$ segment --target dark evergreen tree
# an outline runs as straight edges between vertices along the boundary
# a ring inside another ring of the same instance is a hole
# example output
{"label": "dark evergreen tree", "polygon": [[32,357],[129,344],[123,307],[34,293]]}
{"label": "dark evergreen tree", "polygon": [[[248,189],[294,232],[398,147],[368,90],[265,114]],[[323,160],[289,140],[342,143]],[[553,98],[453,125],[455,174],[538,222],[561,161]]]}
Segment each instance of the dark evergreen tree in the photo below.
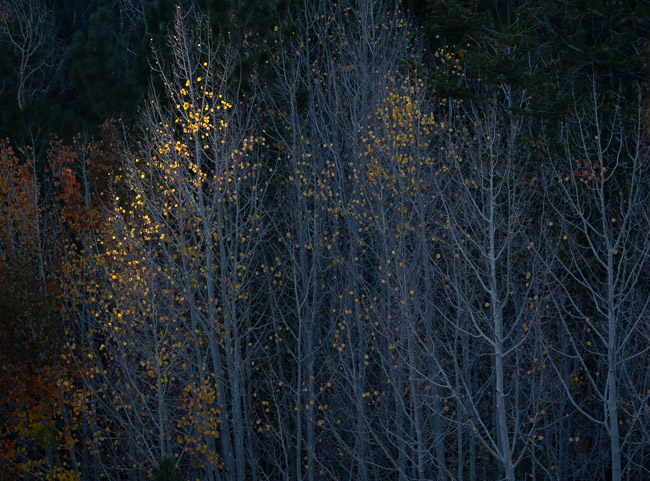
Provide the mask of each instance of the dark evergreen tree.
{"label": "dark evergreen tree", "polygon": [[154,481],[181,481],[181,478],[178,474],[176,470],[176,463],[174,458],[168,456],[160,459],[158,466],[153,478]]}
{"label": "dark evergreen tree", "polygon": [[286,16],[291,4],[291,0],[199,0],[199,6],[208,14],[210,26],[213,33],[220,41],[226,40],[234,44],[239,55],[239,75],[245,90],[249,87],[250,76],[254,70],[259,79],[266,79],[270,72],[266,67],[274,44],[271,36],[286,23]]}
{"label": "dark evergreen tree", "polygon": [[90,124],[91,128],[108,118],[122,118],[131,119],[136,110],[141,92],[137,87],[137,77],[128,73],[124,41],[116,37],[113,27],[113,16],[110,10],[102,6],[91,16],[87,33],[79,33],[71,47],[71,62],[70,85],[76,97],[75,109],[79,116]]}
{"label": "dark evergreen tree", "polygon": [[[500,89],[503,85],[526,91],[530,102],[527,109],[539,120],[542,116],[547,120],[561,118],[577,92],[586,91],[589,96],[591,79],[595,77],[602,87],[616,93],[621,88],[633,96],[638,81],[648,83],[647,50],[650,45],[650,4],[644,1],[632,0],[610,2],[605,0],[568,2],[533,0],[525,2],[510,0],[429,0],[425,3],[413,0],[413,11],[425,13],[424,21],[433,49],[446,44],[460,56],[469,82],[482,84],[481,91]],[[449,89],[447,93],[457,96],[468,95],[468,91],[460,91],[439,75],[434,80]]]}

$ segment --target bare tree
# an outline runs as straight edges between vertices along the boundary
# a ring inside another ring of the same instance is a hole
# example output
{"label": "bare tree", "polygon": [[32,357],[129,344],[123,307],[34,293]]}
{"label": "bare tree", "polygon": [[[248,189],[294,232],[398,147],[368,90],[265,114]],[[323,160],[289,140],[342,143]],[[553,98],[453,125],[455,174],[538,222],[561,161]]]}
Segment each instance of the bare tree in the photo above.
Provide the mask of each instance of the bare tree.
{"label": "bare tree", "polygon": [[[178,11],[175,33],[169,40],[174,62],[169,67],[160,60],[154,65],[165,85],[164,98],[152,94],[141,117],[142,140],[132,152],[124,152],[125,198],[116,197],[109,238],[105,239],[106,279],[105,297],[93,329],[111,368],[103,370],[104,387],[118,393],[116,401],[105,405],[106,415],[123,434],[122,441],[134,444],[133,449],[124,449],[131,456],[142,456],[153,466],[162,456],[175,455],[185,467],[201,465],[209,477],[243,480],[250,475],[257,479],[255,458],[250,455],[250,401],[254,393],[250,381],[257,354],[258,340],[263,334],[262,318],[255,316],[253,306],[260,302],[253,286],[258,259],[258,243],[264,231],[262,204],[264,193],[263,175],[257,155],[261,143],[249,123],[251,116],[237,102],[238,92],[231,80],[233,53],[226,45],[214,46],[205,24],[198,18],[195,28],[189,26]],[[126,466],[143,462],[131,459]]]}
{"label": "bare tree", "polygon": [[445,324],[436,352],[431,348],[432,358],[439,363],[439,370],[456,406],[458,422],[469,427],[469,432],[494,459],[508,480],[514,481],[517,466],[530,456],[536,430],[545,411],[539,396],[544,380],[544,351],[538,341],[544,317],[545,297],[542,262],[534,253],[539,243],[539,218],[531,211],[535,193],[519,151],[519,120],[509,115],[494,100],[468,107],[450,106],[448,116],[437,119],[437,133],[448,139],[443,145],[436,186],[443,214],[439,220],[442,227],[434,267],[443,279],[447,302],[438,305],[439,313]]}
{"label": "bare tree", "polygon": [[21,111],[30,103],[35,93],[43,89],[45,84],[49,81],[48,77],[41,74],[51,67],[52,58],[56,49],[56,43],[53,39],[53,20],[52,13],[42,1],[9,0],[2,4],[0,15],[0,42],[15,52],[18,62],[18,76],[16,96],[18,107]]}
{"label": "bare tree", "polygon": [[558,375],[567,399],[584,421],[605,434],[609,442],[607,467],[613,480],[626,479],[634,475],[646,476],[648,472],[634,458],[647,415],[644,406],[648,398],[648,376],[635,368],[648,354],[648,307],[646,270],[650,251],[647,174],[649,157],[647,138],[642,130],[642,114],[639,100],[635,115],[625,115],[622,99],[618,99],[614,109],[606,110],[595,79],[588,105],[580,109],[576,108],[564,125],[562,150],[548,152],[559,160],[550,171],[547,199],[553,211],[547,242],[559,269],[553,274],[562,295],[555,297],[555,305],[562,328],[569,341],[565,349],[555,346],[574,366],[569,378],[558,369]]}
{"label": "bare tree", "polygon": [[[342,476],[365,480],[396,472],[408,477],[411,435],[426,428],[404,418],[410,440],[400,435],[402,410],[396,409],[402,396],[395,400],[389,376],[379,375],[375,352],[379,352],[377,305],[388,303],[388,299],[378,301],[374,267],[380,259],[376,246],[371,194],[365,183],[369,180],[367,131],[375,127],[375,109],[386,101],[391,74],[403,78],[398,59],[417,55],[411,51],[412,31],[398,8],[391,2],[362,3],[358,7],[344,1],[335,5],[325,2],[315,8],[306,1],[300,16],[302,26],[273,59],[279,86],[267,99],[273,122],[273,134],[280,148],[279,159],[286,159],[286,179],[283,204],[292,209],[291,223],[283,220],[277,235],[283,246],[278,257],[290,260],[281,267],[284,290],[274,290],[274,294],[290,299],[292,310],[275,311],[295,340],[293,395],[298,411],[283,418],[294,418],[292,435],[278,427],[286,459],[286,446],[295,445],[295,468],[284,465],[285,475],[311,479],[321,472],[338,480]],[[332,444],[314,444],[321,424],[327,427]],[[310,405],[334,405],[335,409],[312,415]],[[421,464],[426,463],[424,436],[420,441]],[[340,449],[340,461],[331,457],[331,449]],[[392,400],[388,404],[377,397],[382,391]]]}

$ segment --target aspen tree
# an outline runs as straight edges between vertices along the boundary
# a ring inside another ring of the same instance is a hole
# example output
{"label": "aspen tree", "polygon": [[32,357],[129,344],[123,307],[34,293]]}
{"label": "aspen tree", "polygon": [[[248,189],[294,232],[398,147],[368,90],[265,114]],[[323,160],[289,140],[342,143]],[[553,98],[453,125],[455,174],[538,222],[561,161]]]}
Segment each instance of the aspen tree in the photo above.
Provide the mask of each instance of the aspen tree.
{"label": "aspen tree", "polygon": [[107,389],[115,392],[112,406],[115,426],[123,433],[123,441],[133,445],[127,465],[139,465],[138,457],[152,467],[165,456],[179,456],[179,467],[202,468],[212,477],[244,480],[255,468],[255,459],[248,455],[250,444],[248,397],[257,336],[261,336],[260,320],[252,314],[257,295],[253,284],[258,245],[263,226],[261,208],[264,192],[257,153],[261,142],[248,123],[251,117],[235,102],[239,95],[231,80],[233,54],[229,47],[212,45],[204,23],[191,29],[179,13],[169,46],[173,54],[173,64],[167,67],[159,56],[156,68],[166,88],[162,98],[152,93],[141,119],[142,142],[124,155],[124,181],[127,187],[121,198],[115,195],[109,237],[104,239],[106,286],[102,309],[97,309],[97,337],[108,357],[103,372]]}
{"label": "aspen tree", "polygon": [[[506,479],[514,481],[518,464],[528,458],[538,424],[546,412],[539,394],[546,371],[541,369],[542,351],[538,338],[544,316],[543,306],[546,295],[541,259],[535,255],[539,245],[536,222],[530,211],[535,192],[527,184],[526,163],[520,158],[518,121],[497,105],[504,99],[493,99],[463,107],[450,105],[447,116],[441,116],[437,125],[438,134],[446,137],[440,156],[439,175],[435,176],[442,213],[438,221],[442,228],[440,239],[441,251],[435,254],[435,268],[443,278],[446,303],[439,312],[445,319],[444,337],[439,345],[440,358],[448,360],[441,368],[460,417],[471,433],[496,462]],[[521,98],[505,98],[506,103],[523,102]],[[483,360],[472,369],[466,363],[476,363],[477,358]]]}
{"label": "aspen tree", "polygon": [[563,334],[569,340],[559,353],[572,363],[572,372],[556,369],[566,400],[577,411],[581,423],[606,436],[608,447],[595,445],[591,448],[606,453],[606,460],[600,466],[611,474],[611,479],[619,480],[646,473],[639,444],[646,436],[648,392],[648,372],[640,372],[635,366],[646,364],[648,353],[648,309],[646,272],[650,249],[647,176],[649,159],[647,141],[642,125],[641,99],[636,104],[636,115],[627,116],[621,97],[615,109],[605,110],[599,84],[594,78],[590,97],[586,107],[576,107],[565,123],[562,132],[563,143],[557,151],[549,145],[549,155],[563,160],[549,166],[547,200],[553,214],[547,239],[549,250],[555,254],[557,269],[552,273],[561,294],[554,297],[554,304]]}

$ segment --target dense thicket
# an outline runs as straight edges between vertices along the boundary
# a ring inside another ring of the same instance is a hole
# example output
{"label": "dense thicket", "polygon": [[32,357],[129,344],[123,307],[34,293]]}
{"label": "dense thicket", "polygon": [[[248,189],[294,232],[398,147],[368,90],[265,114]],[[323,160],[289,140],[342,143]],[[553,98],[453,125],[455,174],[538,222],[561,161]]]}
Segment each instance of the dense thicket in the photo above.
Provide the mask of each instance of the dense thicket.
{"label": "dense thicket", "polygon": [[0,479],[68,480],[421,480],[618,480],[650,478],[650,303],[650,202],[647,97],[648,11],[645,2],[375,1],[272,1],[5,0],[0,7],[2,58],[0,141],[0,340]]}

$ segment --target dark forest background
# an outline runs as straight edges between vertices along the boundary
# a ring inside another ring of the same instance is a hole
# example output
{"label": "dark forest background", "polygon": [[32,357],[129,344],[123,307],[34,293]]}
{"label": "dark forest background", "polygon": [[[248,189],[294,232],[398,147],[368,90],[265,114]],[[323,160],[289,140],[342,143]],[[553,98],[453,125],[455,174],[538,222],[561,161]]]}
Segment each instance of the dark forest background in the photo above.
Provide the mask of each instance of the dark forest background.
{"label": "dark forest background", "polygon": [[599,480],[650,479],[650,200],[649,113],[650,3],[646,1],[376,0],[1,0],[0,15],[0,479],[79,481],[106,479],[207,480]]}

